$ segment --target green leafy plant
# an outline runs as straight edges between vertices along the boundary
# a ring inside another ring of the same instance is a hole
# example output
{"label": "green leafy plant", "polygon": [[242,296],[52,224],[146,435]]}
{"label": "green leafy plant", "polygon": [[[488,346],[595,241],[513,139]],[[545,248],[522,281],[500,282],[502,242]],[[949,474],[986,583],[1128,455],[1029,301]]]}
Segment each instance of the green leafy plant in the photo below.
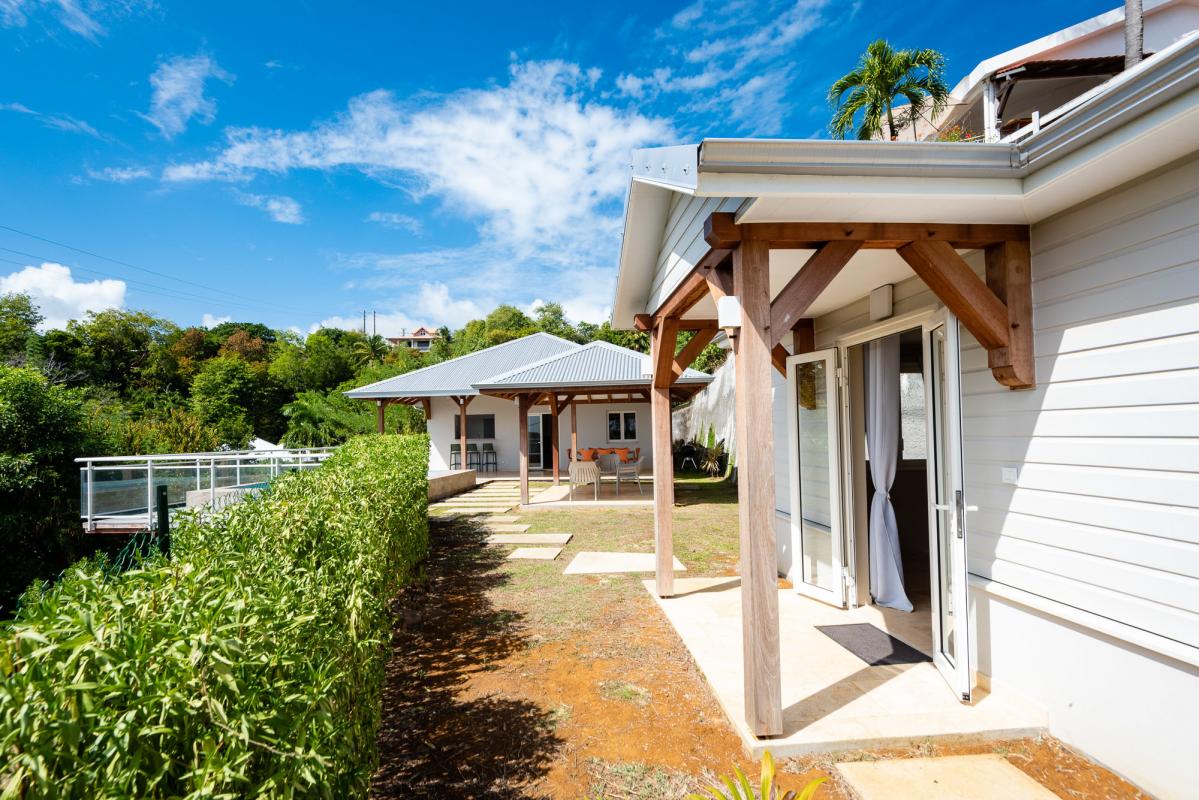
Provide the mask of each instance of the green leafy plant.
{"label": "green leafy plant", "polygon": [[265,491],[214,516],[182,515],[172,533],[171,560],[152,552],[133,569],[114,575],[96,560],[78,563],[53,586],[26,593],[15,621],[0,630],[0,798],[366,797],[375,765],[381,694],[391,626],[390,602],[401,585],[418,577],[427,551],[427,436],[365,436],[347,443],[320,468],[279,478]]}
{"label": "green leafy plant", "polygon": [[706,794],[691,793],[686,800],[810,800],[818,788],[826,779],[822,778],[809,782],[799,793],[791,789],[782,794],[775,784],[775,764],[768,750],[762,758],[760,779],[756,791],[742,770],[735,768],[733,776],[722,775],[719,779],[723,786],[714,786],[708,789]]}
{"label": "green leafy plant", "polygon": [[725,452],[725,448],[723,440],[720,441],[711,446],[707,447],[704,451],[699,464],[701,470],[705,472],[711,477],[715,477],[721,473],[724,466]]}

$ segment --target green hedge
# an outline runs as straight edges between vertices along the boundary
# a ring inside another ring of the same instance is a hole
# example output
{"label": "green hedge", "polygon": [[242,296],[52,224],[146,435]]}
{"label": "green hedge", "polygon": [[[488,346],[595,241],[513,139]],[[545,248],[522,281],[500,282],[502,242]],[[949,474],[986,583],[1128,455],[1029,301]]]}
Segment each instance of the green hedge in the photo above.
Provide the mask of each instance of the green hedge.
{"label": "green hedge", "polygon": [[427,436],[370,436],[350,441],[319,469],[282,478],[258,497],[229,508],[214,521],[183,520],[173,532],[171,561],[156,555],[138,569],[107,580],[94,562],[77,565],[42,597],[26,598],[15,622],[0,637],[0,785],[15,797],[57,798],[307,796],[364,798],[375,766],[381,690],[390,632],[389,602],[401,585],[415,577],[427,552]]}

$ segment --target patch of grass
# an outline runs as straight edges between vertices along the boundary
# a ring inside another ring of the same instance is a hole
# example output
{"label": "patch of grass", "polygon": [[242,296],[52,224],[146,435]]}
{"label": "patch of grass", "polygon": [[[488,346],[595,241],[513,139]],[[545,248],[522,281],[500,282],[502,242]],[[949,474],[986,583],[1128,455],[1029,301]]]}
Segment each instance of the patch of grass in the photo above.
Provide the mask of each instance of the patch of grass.
{"label": "patch of grass", "polygon": [[546,715],[545,722],[546,727],[550,730],[555,730],[571,718],[572,710],[571,706],[564,703],[560,703]]}
{"label": "patch of grass", "polygon": [[588,759],[588,770],[592,779],[587,796],[596,800],[660,800],[664,798],[681,797],[693,787],[687,776],[679,772],[638,762],[610,762],[599,759]]}
{"label": "patch of grass", "polygon": [[640,706],[648,705],[651,699],[651,694],[648,689],[626,681],[606,681],[600,684],[600,694],[607,699],[631,703]]}

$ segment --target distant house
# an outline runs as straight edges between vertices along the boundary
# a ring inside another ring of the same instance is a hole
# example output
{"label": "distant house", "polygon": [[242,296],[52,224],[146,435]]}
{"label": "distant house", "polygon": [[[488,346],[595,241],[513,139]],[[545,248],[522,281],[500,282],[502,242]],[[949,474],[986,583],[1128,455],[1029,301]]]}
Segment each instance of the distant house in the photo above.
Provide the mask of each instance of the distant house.
{"label": "distant house", "polygon": [[387,337],[388,343],[393,347],[405,347],[425,352],[429,350],[433,342],[441,338],[437,331],[423,326],[419,326],[409,333],[404,331],[399,337]]}
{"label": "distant house", "polygon": [[[646,469],[652,468],[649,358],[641,353],[601,341],[581,345],[546,333],[539,332],[346,392],[348,398],[375,401],[381,413],[388,403],[402,403],[423,408],[431,441],[430,469],[436,471],[462,467],[490,469],[481,459],[485,449],[494,454],[490,468],[497,472],[519,472],[526,487],[529,471],[557,479],[569,462],[571,450],[586,448],[627,448],[644,452]],[[686,399],[711,382],[711,376],[689,369],[681,372],[669,395],[676,400]]]}

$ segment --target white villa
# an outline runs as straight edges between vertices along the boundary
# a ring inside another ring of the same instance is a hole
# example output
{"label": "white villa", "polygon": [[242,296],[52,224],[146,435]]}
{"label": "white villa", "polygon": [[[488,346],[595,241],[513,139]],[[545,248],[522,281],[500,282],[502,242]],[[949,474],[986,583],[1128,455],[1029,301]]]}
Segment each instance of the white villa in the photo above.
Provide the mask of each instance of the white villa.
{"label": "white villa", "polygon": [[[680,369],[674,345],[678,329],[725,330],[733,345],[741,554],[739,586],[701,592],[674,575],[670,493],[656,492],[657,594],[750,749],[782,754],[961,734],[957,719],[991,721],[970,731],[1004,736],[1043,728],[1160,797],[1194,797],[1199,778],[1195,747],[1199,707],[1199,51],[1199,5],[1146,0],[1146,60],[1129,70],[1101,73],[1123,49],[1118,10],[982,62],[959,87],[957,115],[986,117],[987,143],[706,139],[693,145],[640,150],[633,155],[613,325],[651,332],[655,479],[668,461],[670,393]],[[885,718],[912,701],[864,672],[827,691],[823,702],[810,693],[822,666],[805,660],[803,644],[816,635],[802,618],[839,619],[883,606],[878,618],[900,619],[910,643],[931,655],[941,695],[889,727]],[[736,610],[734,623],[683,624],[694,608]],[[838,728],[810,717],[821,701],[845,723]],[[1049,76],[1004,89],[1032,63]]]}
{"label": "white villa", "polygon": [[[647,474],[655,465],[650,445],[649,373],[646,355],[602,341],[582,345],[545,333],[536,333],[346,392],[349,398],[376,401],[381,427],[384,409],[389,402],[420,406],[424,410],[431,442],[430,471],[473,468],[481,473],[520,473],[524,502],[528,501],[528,475],[534,471],[558,483],[573,453],[582,448],[627,448],[643,452]],[[677,400],[685,399],[708,384],[712,377],[690,369],[681,372],[672,396]]]}

